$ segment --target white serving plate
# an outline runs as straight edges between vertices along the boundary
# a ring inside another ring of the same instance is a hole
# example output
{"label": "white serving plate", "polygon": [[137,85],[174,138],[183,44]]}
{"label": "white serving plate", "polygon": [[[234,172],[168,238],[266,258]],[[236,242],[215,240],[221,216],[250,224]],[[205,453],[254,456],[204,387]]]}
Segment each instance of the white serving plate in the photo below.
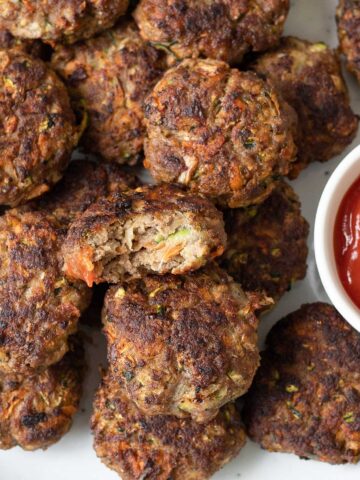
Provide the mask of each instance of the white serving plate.
{"label": "white serving plate", "polygon": [[[87,356],[89,365],[81,411],[76,417],[71,431],[58,443],[45,451],[25,452],[18,448],[0,452],[0,480],[117,480],[118,476],[101,464],[93,451],[89,423],[93,393],[99,381],[99,367],[105,365],[105,342],[100,333],[88,331],[92,338],[87,347]],[[360,465],[332,466],[318,462],[301,460],[292,455],[265,452],[249,440],[246,446],[235,460],[214,476],[214,480],[341,480],[360,480]],[[305,280],[299,283],[284,297],[271,314],[264,318],[260,330],[260,339],[262,344],[266,334],[273,324],[283,316],[296,309],[302,304],[319,300],[328,301],[316,270],[313,248],[313,229],[316,210],[321,193],[330,174],[341,160],[360,140],[360,132],[356,140],[341,156],[323,164],[313,164],[292,184],[301,198],[303,213],[312,226],[309,241],[308,273]],[[336,28],[334,18],[337,0],[293,0],[291,12],[287,22],[286,33],[305,38],[312,41],[324,41],[334,47],[337,45]],[[346,78],[350,89],[354,111],[360,114],[360,87],[351,76],[346,74]]]}

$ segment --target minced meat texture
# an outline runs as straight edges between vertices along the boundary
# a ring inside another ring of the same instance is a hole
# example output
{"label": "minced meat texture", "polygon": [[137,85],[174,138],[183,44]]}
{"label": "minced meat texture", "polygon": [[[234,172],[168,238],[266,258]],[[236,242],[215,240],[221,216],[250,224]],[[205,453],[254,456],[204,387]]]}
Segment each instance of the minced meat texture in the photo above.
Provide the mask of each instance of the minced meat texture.
{"label": "minced meat texture", "polygon": [[262,355],[261,364],[246,400],[245,409],[243,415],[250,438],[257,442],[265,449],[271,451],[293,453],[301,457],[312,458],[334,464],[350,462],[355,463],[360,460],[360,334],[351,327],[337,312],[332,306],[322,303],[315,303],[303,306],[276,324],[267,337],[267,347]]}
{"label": "minced meat texture", "polygon": [[79,317],[90,301],[90,292],[82,282],[67,280],[62,272],[62,260],[60,256],[60,249],[65,237],[54,218],[44,213],[15,209],[7,211],[0,219],[0,375],[17,373],[27,375],[44,368],[60,360],[68,349],[68,337],[76,331]]}
{"label": "minced meat texture", "polygon": [[16,374],[0,376],[0,449],[8,449],[17,445],[26,450],[45,449],[59,440],[70,428],[73,416],[77,412],[80,399],[84,367],[83,348],[79,338],[72,338],[70,344],[70,350],[60,362],[47,368],[42,372],[22,377]]}
{"label": "minced meat texture", "polygon": [[111,287],[106,294],[103,312],[104,331],[108,341],[108,362],[112,369],[113,376],[123,383],[128,395],[145,415],[170,414],[179,417],[192,417],[195,421],[203,423],[214,419],[223,405],[245,393],[249,388],[258,365],[257,332],[258,321],[253,312],[264,299],[246,295],[242,290],[227,274],[211,262],[207,267],[184,276],[167,275],[163,276],[150,275]]}
{"label": "minced meat texture", "polygon": [[188,418],[181,419],[166,415],[149,416],[142,414],[131,400],[126,396],[125,392],[109,372],[103,380],[95,398],[92,425],[94,436],[94,447],[99,458],[110,468],[116,471],[123,480],[138,480],[146,478],[148,480],[202,480],[207,479],[235,456],[245,444],[246,437],[239,413],[233,402],[223,406],[216,418],[206,424],[199,424]]}
{"label": "minced meat texture", "polygon": [[288,106],[270,85],[251,72],[241,72],[231,68],[225,63],[213,60],[186,60],[175,68],[168,70],[145,102],[145,114],[147,126],[147,137],[145,141],[145,166],[158,181],[182,184],[192,191],[201,193],[222,205],[234,208],[262,202],[271,192],[274,187],[274,178],[288,173],[296,156],[296,149],[292,135],[293,123]]}
{"label": "minced meat texture", "polygon": [[77,106],[86,110],[88,114],[89,123],[81,142],[89,152],[100,154],[107,161],[134,164],[141,156],[145,132],[143,105],[144,99],[161,76],[165,68],[164,54],[142,40],[134,23],[126,21],[97,37],[73,46],[58,46],[52,59],[52,65],[68,86],[71,97]]}
{"label": "minced meat texture", "polygon": [[128,6],[128,0],[32,0],[22,1],[2,0],[0,4],[0,28],[8,29],[14,36],[27,39],[41,39],[52,44],[58,42],[71,43],[85,38],[89,38],[113,25],[121,15],[125,14]]}
{"label": "minced meat texture", "polygon": [[349,71],[356,75],[357,78],[360,82],[360,3],[356,0],[340,0],[337,10],[337,16],[336,16],[338,27],[338,33],[340,44],[340,48],[346,58]]}
{"label": "minced meat texture", "polygon": [[82,279],[90,286],[102,282],[117,283],[123,280],[124,276],[133,276],[138,277],[145,273],[166,273],[181,274],[200,268],[209,260],[222,254],[225,248],[226,238],[222,215],[208,200],[200,196],[187,193],[176,187],[167,185],[142,187],[128,192],[116,193],[91,205],[70,227],[62,251],[64,258],[64,272],[71,279]]}
{"label": "minced meat texture", "polygon": [[137,181],[134,175],[124,170],[119,166],[114,164],[98,163],[94,161],[84,160],[80,160],[71,162],[62,179],[52,190],[32,203],[33,209],[42,210],[52,214],[57,220],[62,225],[66,228],[75,220],[94,202],[114,192],[120,192],[125,191],[137,185]]}
{"label": "minced meat texture", "polygon": [[36,197],[49,190],[62,176],[70,160],[71,153],[77,144],[80,134],[80,128],[76,123],[75,116],[71,108],[67,90],[56,74],[39,59],[34,58],[18,49],[0,50],[0,153],[2,160],[0,171],[0,204],[14,206]]}
{"label": "minced meat texture", "polygon": [[323,43],[313,43],[293,37],[286,37],[281,40],[280,46],[276,50],[268,52],[259,57],[252,67],[256,72],[273,83],[280,92],[289,105],[293,107],[299,117],[298,130],[295,141],[298,147],[298,157],[290,170],[290,177],[295,178],[310,162],[317,161],[324,162],[339,154],[351,143],[355,136],[358,128],[358,118],[351,109],[347,86],[342,76],[340,62],[337,54]]}
{"label": "minced meat texture", "polygon": [[175,0],[141,0],[133,14],[144,39],[151,42],[155,46],[168,52],[170,59],[174,61],[181,59],[200,56],[222,60],[232,63],[240,62],[245,54],[250,51],[261,51],[266,50],[277,44],[282,33],[289,8],[289,0]]}
{"label": "minced meat texture", "polygon": [[271,194],[261,205],[240,209],[228,210],[225,214],[225,225],[228,238],[228,244],[225,253],[219,260],[222,267],[247,291],[262,291],[277,302],[285,292],[289,290],[296,281],[304,278],[306,274],[306,264],[308,252],[307,239],[309,232],[309,224],[301,214],[301,205],[299,199],[291,186],[284,181],[279,181],[277,186]]}

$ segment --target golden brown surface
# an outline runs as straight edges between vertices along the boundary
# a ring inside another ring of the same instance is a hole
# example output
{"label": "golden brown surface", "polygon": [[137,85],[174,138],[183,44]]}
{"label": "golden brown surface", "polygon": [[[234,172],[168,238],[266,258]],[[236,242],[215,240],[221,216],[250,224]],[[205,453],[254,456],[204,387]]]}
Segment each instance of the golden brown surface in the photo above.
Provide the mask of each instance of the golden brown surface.
{"label": "golden brown surface", "polygon": [[94,446],[97,454],[106,465],[120,474],[123,480],[138,480],[146,478],[148,480],[203,480],[207,479],[235,456],[245,444],[245,435],[240,416],[233,403],[224,406],[214,420],[207,424],[198,424],[188,419],[181,419],[171,416],[162,416],[148,417],[140,413],[135,406],[126,396],[124,391],[109,373],[103,380],[95,399],[92,426],[94,434]]}
{"label": "golden brown surface", "polygon": [[338,5],[336,18],[338,26],[338,33],[341,51],[343,52],[346,57],[348,70],[356,75],[356,76],[360,82],[360,3],[356,0],[340,0]]}
{"label": "golden brown surface", "polygon": [[0,376],[0,449],[8,449],[17,445],[26,450],[44,449],[56,442],[68,431],[71,425],[73,416],[77,411],[80,399],[84,367],[82,346],[79,340],[72,338],[70,344],[70,350],[60,362],[47,368],[43,372],[24,377],[13,375]]}
{"label": "golden brown surface", "polygon": [[105,32],[100,36],[74,46],[57,48],[52,60],[52,65],[64,80],[74,101],[88,112],[89,124],[82,139],[87,150],[98,153],[109,161],[121,163],[135,163],[142,151],[145,132],[143,108],[143,101],[160,77],[165,67],[164,54],[144,42],[139,35],[136,25],[132,22],[122,22],[117,27]]}
{"label": "golden brown surface", "polygon": [[41,39],[50,43],[58,42],[71,43],[84,38],[88,38],[103,30],[111,27],[121,15],[125,13],[128,6],[128,0],[30,0],[15,2],[11,0],[1,0],[0,5],[0,28],[7,28],[15,37],[34,39]]}
{"label": "golden brown surface", "polygon": [[335,52],[322,43],[312,43],[292,37],[284,37],[278,49],[271,52],[266,53],[258,59],[252,67],[255,71],[271,81],[279,90],[285,99],[297,112],[299,119],[299,129],[296,141],[298,148],[298,158],[290,171],[290,177],[295,178],[310,161],[326,161],[341,153],[344,149],[355,137],[358,126],[358,119],[351,109],[349,101],[348,89],[342,76],[339,58]]}
{"label": "golden brown surface", "polygon": [[261,202],[270,194],[274,186],[273,177],[287,174],[296,155],[296,149],[293,141],[287,107],[268,84],[251,72],[241,72],[231,68],[225,63],[213,60],[186,60],[177,67],[167,71],[145,102],[145,113],[149,136],[145,141],[145,165],[157,180],[183,184],[193,191],[202,193],[223,205],[233,208]]}
{"label": "golden brown surface", "polygon": [[81,311],[86,307],[90,299],[90,293],[83,283],[68,281],[61,272],[62,262],[58,254],[63,241],[63,236],[53,218],[39,212],[24,211],[13,209],[6,212],[0,219],[0,374],[18,373],[27,375],[44,368],[60,360],[68,349],[68,337],[75,332]]}
{"label": "golden brown surface", "polygon": [[306,274],[306,263],[308,251],[307,242],[309,226],[306,220],[301,216],[301,206],[298,198],[291,186],[283,181],[280,181],[272,193],[261,205],[240,209],[229,210],[225,214],[225,226],[228,237],[228,245],[224,255],[220,259],[221,266],[237,281],[241,284],[245,291],[263,291],[270,297],[277,301],[292,285],[296,281],[304,278]]}
{"label": "golden brown surface", "polygon": [[113,192],[126,190],[137,185],[137,181],[135,177],[121,168],[120,166],[113,164],[98,163],[87,160],[84,160],[71,162],[62,179],[52,190],[38,199],[32,204],[35,209],[42,210],[53,215],[62,226],[66,227],[80,216],[91,204]]}
{"label": "golden brown surface", "polygon": [[0,204],[16,206],[45,192],[60,179],[70,159],[70,156],[78,141],[80,130],[76,123],[65,87],[54,73],[40,60],[14,49],[14,50],[0,50],[0,154],[1,158],[0,169]]}
{"label": "golden brown surface", "polygon": [[258,321],[253,312],[262,298],[247,297],[240,287],[227,274],[214,264],[209,264],[206,268],[184,276],[146,276],[141,279],[113,286],[108,290],[103,311],[104,330],[108,343],[108,361],[114,377],[123,383],[128,396],[145,415],[169,414],[178,417],[192,417],[195,421],[203,423],[215,418],[223,405],[245,393],[249,388],[258,365],[257,331]]}
{"label": "golden brown surface", "polygon": [[256,375],[252,388],[246,398],[244,418],[250,437],[264,448],[271,451],[294,453],[302,457],[312,458],[331,463],[357,462],[360,458],[360,336],[329,304],[315,303],[304,306],[275,325],[267,338],[267,348],[262,355],[261,366]]}
{"label": "golden brown surface", "polygon": [[289,8],[289,0],[150,0],[141,0],[134,13],[134,17],[140,28],[143,38],[151,42],[157,47],[168,51],[173,60],[202,56],[226,61],[230,63],[240,62],[247,51],[261,51],[266,50],[277,44],[280,37]]}
{"label": "golden brown surface", "polygon": [[161,185],[153,187],[149,186],[122,193],[116,193],[93,204],[71,225],[62,250],[64,258],[64,271],[69,278],[83,279],[89,285],[102,282],[117,283],[126,275],[140,276],[148,272],[164,274],[168,273],[181,274],[200,268],[209,260],[223,254],[226,241],[222,214],[205,198],[187,193],[174,186]]}

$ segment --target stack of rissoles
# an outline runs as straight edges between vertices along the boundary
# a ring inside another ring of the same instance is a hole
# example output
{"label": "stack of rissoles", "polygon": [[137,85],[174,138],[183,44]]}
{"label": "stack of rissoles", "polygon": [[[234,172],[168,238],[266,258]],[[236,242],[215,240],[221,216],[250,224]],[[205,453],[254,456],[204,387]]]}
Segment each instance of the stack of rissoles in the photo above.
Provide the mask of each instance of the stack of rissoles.
{"label": "stack of rissoles", "polygon": [[[101,283],[107,287],[102,309],[103,330],[107,341],[108,366],[95,398],[92,425],[96,453],[104,463],[128,480],[205,480],[235,456],[244,445],[246,436],[239,399],[250,389],[260,362],[257,333],[259,320],[306,272],[308,224],[301,214],[300,201],[286,178],[295,179],[312,161],[326,161],[345,150],[356,134],[359,119],[352,111],[337,54],[324,44],[281,36],[289,8],[289,0],[141,0],[130,6],[127,1],[34,0],[16,3],[6,0],[0,4],[0,202],[3,207],[0,225],[0,449],[19,445],[25,449],[46,448],[66,433],[79,403],[83,369],[83,353],[78,327],[80,316],[88,316],[93,287]],[[249,435],[261,442],[261,434],[249,423],[259,413],[246,406]],[[70,160],[75,149],[82,154],[81,160]],[[258,401],[257,387],[252,387],[255,409]],[[139,169],[141,161],[152,176]],[[296,386],[285,392],[295,394]]]}

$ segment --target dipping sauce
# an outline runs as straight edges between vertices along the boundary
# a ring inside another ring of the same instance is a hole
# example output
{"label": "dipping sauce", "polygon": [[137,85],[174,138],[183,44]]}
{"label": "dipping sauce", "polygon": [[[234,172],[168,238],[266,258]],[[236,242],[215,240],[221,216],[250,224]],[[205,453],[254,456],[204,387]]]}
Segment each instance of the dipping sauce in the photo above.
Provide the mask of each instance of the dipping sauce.
{"label": "dipping sauce", "polygon": [[360,176],[350,188],[345,195],[340,205],[336,218],[334,232],[334,251],[337,268],[340,279],[346,291],[354,303],[360,308]]}

